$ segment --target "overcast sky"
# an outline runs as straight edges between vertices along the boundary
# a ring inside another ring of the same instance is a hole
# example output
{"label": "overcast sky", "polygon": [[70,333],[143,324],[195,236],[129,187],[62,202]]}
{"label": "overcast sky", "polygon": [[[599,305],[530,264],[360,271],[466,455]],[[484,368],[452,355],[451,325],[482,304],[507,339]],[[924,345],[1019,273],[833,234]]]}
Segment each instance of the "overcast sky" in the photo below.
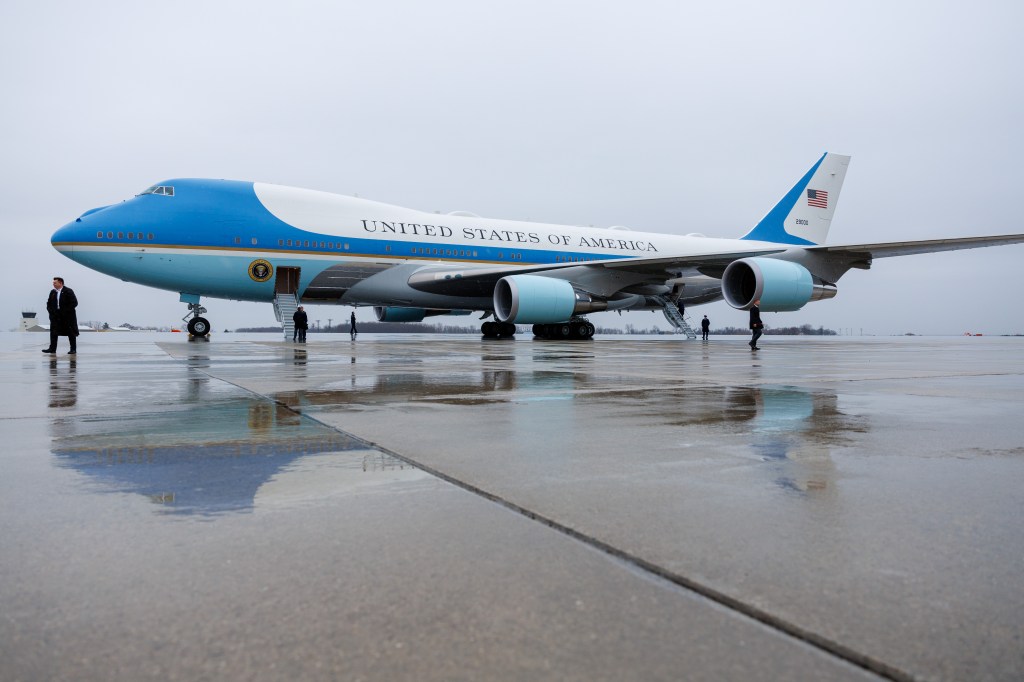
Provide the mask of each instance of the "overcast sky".
{"label": "overcast sky", "polygon": [[[1024,2],[704,2],[365,2],[61,2],[8,0],[0,4],[0,232],[7,247],[0,288],[0,330],[15,327],[23,309],[44,312],[52,275],[62,275],[79,296],[79,320],[175,325],[187,311],[176,294],[118,281],[72,262],[51,249],[50,234],[89,208],[118,202],[165,178],[204,177],[265,181],[358,196],[431,211],[467,210],[488,217],[738,237],[752,227],[826,150],[853,156],[828,243],[860,243],[1024,232],[1017,203],[1022,178],[1024,102]],[[1024,246],[877,260],[871,271],[851,271],[839,283],[837,298],[766,318],[768,325],[808,324],[875,334],[1024,333],[1020,296]],[[272,305],[204,299],[214,329],[274,324]],[[746,314],[719,303],[689,310],[696,317],[707,312],[715,325],[745,326]],[[667,327],[661,314],[594,315],[594,322]],[[312,305],[311,319],[345,318],[350,309]]]}

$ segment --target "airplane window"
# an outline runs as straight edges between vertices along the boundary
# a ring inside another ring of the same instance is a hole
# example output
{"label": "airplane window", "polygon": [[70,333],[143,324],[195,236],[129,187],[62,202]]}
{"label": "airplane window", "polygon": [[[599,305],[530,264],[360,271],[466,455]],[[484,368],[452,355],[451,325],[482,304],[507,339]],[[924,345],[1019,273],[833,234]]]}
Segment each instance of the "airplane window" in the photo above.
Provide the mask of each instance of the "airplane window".
{"label": "airplane window", "polygon": [[388,252],[392,251],[391,250],[391,245],[386,245],[385,247],[385,251]]}
{"label": "airplane window", "polygon": [[152,240],[154,239],[154,237],[153,233],[147,233],[147,239]]}
{"label": "airplane window", "polygon": [[307,240],[306,239],[303,243],[304,248],[309,246],[309,241]]}
{"label": "airplane window", "polygon": [[149,194],[168,196],[174,196],[174,190],[173,186],[152,186],[141,192],[139,196]]}
{"label": "airplane window", "polygon": [[124,233],[122,232],[118,232],[117,235],[118,239],[123,239],[124,237]]}
{"label": "airplane window", "polygon": [[325,248],[325,242],[320,242],[320,248]]}
{"label": "airplane window", "polygon": [[97,238],[102,239],[103,237],[103,233],[104,232],[100,231],[98,232],[97,233]]}
{"label": "airplane window", "polygon": [[257,238],[253,237],[251,239],[251,244],[253,245],[255,245],[259,242],[257,242]]}
{"label": "airplane window", "polygon": [[283,246],[284,244],[284,240],[279,238],[278,243],[279,246]]}
{"label": "airplane window", "polygon": [[345,244],[344,245],[344,249],[347,250],[349,249],[349,244],[347,243]]}
{"label": "airplane window", "polygon": [[235,237],[234,238],[234,243],[236,244],[240,244],[241,242],[241,238],[237,236]]}

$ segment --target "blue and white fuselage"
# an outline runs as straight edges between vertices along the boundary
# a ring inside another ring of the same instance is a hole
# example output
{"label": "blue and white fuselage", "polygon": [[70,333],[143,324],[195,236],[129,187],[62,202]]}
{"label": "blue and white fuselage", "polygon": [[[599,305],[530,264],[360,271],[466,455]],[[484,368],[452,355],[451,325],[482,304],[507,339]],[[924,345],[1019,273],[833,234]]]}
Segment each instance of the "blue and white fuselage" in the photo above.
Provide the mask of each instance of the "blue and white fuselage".
{"label": "blue and white fuselage", "polygon": [[1021,235],[963,240],[823,247],[849,158],[826,153],[760,223],[738,240],[490,219],[463,213],[437,214],[352,197],[262,183],[197,179],[169,179],[122,203],[89,211],[53,234],[52,246],[74,261],[120,279],[180,293],[183,301],[198,303],[200,296],[270,302],[287,293],[306,303],[376,306],[394,319],[419,319],[423,314],[471,310],[493,313],[504,330],[517,323],[549,325],[577,321],[586,313],[601,310],[647,309],[725,299],[736,308],[748,308],[760,298],[762,310],[795,310],[810,301],[833,296],[835,281],[851,267],[868,267],[872,257],[1019,242]]}

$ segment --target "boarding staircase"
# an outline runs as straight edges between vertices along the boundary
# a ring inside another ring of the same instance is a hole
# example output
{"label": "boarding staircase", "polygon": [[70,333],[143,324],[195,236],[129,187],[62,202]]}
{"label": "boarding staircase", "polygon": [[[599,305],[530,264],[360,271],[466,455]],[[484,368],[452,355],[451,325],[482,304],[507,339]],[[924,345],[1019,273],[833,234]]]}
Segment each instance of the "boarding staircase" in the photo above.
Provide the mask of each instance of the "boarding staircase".
{"label": "boarding staircase", "polygon": [[684,314],[680,313],[676,301],[669,296],[664,295],[654,297],[662,306],[663,312],[666,318],[675,329],[677,333],[682,333],[686,335],[686,338],[692,340],[697,338],[697,333],[690,325]]}
{"label": "boarding staircase", "polygon": [[292,341],[294,333],[294,323],[293,316],[297,309],[298,303],[296,296],[294,294],[278,293],[275,297],[273,305],[276,319],[281,322],[285,341]]}

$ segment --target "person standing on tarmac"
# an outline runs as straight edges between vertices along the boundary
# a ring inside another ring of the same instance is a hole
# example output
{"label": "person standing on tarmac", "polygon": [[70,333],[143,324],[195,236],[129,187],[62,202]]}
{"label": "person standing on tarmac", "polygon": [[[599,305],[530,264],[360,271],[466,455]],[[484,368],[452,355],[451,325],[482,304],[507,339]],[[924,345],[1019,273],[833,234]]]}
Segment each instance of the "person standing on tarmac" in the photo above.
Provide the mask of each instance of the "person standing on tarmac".
{"label": "person standing on tarmac", "polygon": [[308,318],[307,314],[304,310],[303,306],[299,306],[293,316],[294,327],[293,336],[293,341],[306,342],[306,336],[308,328]]}
{"label": "person standing on tarmac", "polygon": [[709,341],[709,335],[710,321],[707,315],[704,315],[701,322],[702,336],[702,341]]}
{"label": "person standing on tarmac", "polygon": [[760,300],[756,299],[753,306],[750,309],[750,328],[752,331],[752,337],[749,343],[752,350],[759,350],[756,344],[758,339],[762,334],[763,324],[760,315],[759,306]]}
{"label": "person standing on tarmac", "polygon": [[350,314],[350,336],[354,339],[357,333],[356,324],[356,317],[354,311]]}
{"label": "person standing on tarmac", "polygon": [[71,288],[64,286],[64,279],[60,277],[53,277],[53,288],[49,293],[46,307],[49,315],[50,325],[50,343],[48,348],[42,349],[43,353],[56,353],[59,336],[68,336],[70,346],[69,354],[76,354],[76,341],[79,334],[76,309],[78,303],[75,293]]}

